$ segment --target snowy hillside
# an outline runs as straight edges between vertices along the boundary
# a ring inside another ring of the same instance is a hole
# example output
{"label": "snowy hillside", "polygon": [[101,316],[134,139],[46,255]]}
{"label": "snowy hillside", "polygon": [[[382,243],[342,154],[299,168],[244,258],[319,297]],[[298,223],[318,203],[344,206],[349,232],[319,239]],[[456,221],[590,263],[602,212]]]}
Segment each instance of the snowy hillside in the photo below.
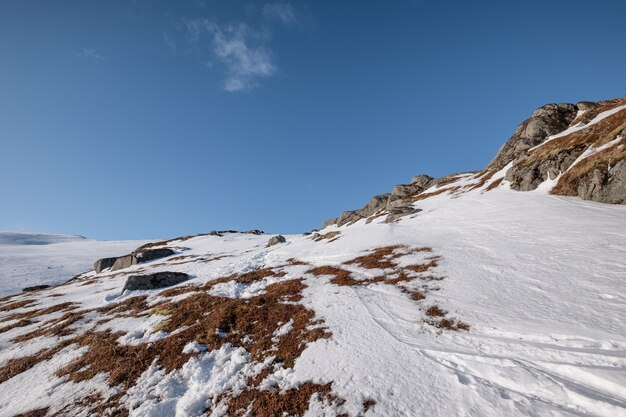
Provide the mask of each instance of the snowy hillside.
{"label": "snowy hillside", "polygon": [[[107,415],[160,416],[488,416],[581,416],[626,417],[626,206],[552,194],[563,177],[574,190],[595,183],[588,199],[620,198],[620,165],[626,112],[605,113],[622,104],[618,100],[585,119],[586,132],[595,132],[588,143],[572,142],[584,112],[575,106],[556,123],[531,129],[526,121],[486,170],[434,179],[423,176],[375,198],[362,209],[343,213],[317,233],[279,237],[255,232],[206,234],[147,244],[122,257],[101,260],[96,271],[85,272],[65,284],[37,292],[16,295],[0,300],[0,416]],[[545,175],[531,170],[518,182],[532,191],[512,190],[511,169],[517,166],[516,179],[532,164],[553,170]],[[537,128],[555,152],[536,155]],[[592,173],[597,159],[611,182],[603,185]],[[584,163],[590,170],[569,171]]]}
{"label": "snowy hillside", "polygon": [[37,285],[51,285],[58,284],[79,273],[92,269],[95,259],[105,256],[113,256],[127,253],[146,241],[98,241],[87,239],[81,236],[52,234],[30,233],[0,232],[0,297],[21,292],[22,288]]}

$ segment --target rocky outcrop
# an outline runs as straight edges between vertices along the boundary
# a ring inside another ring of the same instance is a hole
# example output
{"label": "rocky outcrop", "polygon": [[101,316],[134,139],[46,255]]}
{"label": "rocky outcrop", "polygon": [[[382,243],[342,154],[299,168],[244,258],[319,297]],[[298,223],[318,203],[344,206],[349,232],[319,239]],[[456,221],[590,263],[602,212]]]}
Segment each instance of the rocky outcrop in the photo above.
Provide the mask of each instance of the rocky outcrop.
{"label": "rocky outcrop", "polygon": [[138,264],[152,261],[158,259],[173,255],[176,253],[173,249],[165,248],[141,249],[147,247],[145,245],[133,252],[133,253],[119,257],[105,258],[97,260],[94,264],[94,269],[96,273],[101,273],[104,269],[109,268],[111,272],[119,270]]}
{"label": "rocky outcrop", "polygon": [[586,146],[582,145],[559,153],[549,158],[536,160],[525,163],[525,159],[519,159],[517,163],[505,173],[505,179],[511,182],[511,188],[520,191],[528,191],[536,189],[539,184],[548,179],[553,180],[561,173],[566,171],[584,151]]}
{"label": "rocky outcrop", "polygon": [[411,206],[403,206],[401,207],[396,207],[389,209],[389,213],[385,219],[385,223],[390,223],[396,221],[402,217],[414,214],[420,212],[421,210]]}
{"label": "rocky outcrop", "polygon": [[570,125],[577,115],[578,109],[574,104],[548,104],[536,110],[532,113],[531,117],[518,126],[512,136],[501,148],[492,162],[489,164],[488,169],[499,170],[518,157],[522,155],[529,149],[542,143],[548,136],[556,134],[566,129]]}
{"label": "rocky outcrop", "polygon": [[[624,185],[624,165],[623,161],[626,157],[626,109],[618,109],[626,103],[626,99],[614,99],[596,103],[580,102],[573,106],[581,113],[567,126],[559,126],[560,131],[570,130],[531,149],[524,150],[513,159],[512,167],[506,172],[505,179],[511,182],[511,188],[521,191],[533,190],[544,181],[558,179],[551,192],[559,195],[574,196],[599,202],[623,204],[626,199],[626,189]],[[597,116],[608,111],[613,111],[599,120],[595,120]]]}
{"label": "rocky outcrop", "polygon": [[191,277],[187,274],[179,272],[156,272],[156,273],[144,275],[132,275],[128,277],[122,291],[148,290],[164,288],[178,284],[187,280]]}
{"label": "rocky outcrop", "polygon": [[110,258],[104,258],[97,260],[94,264],[94,269],[96,273],[98,273],[102,272],[102,270],[112,267],[117,259],[118,258],[112,257]]}
{"label": "rocky outcrop", "polygon": [[270,247],[276,245],[280,243],[284,243],[286,242],[286,238],[284,236],[280,235],[275,235],[277,236],[272,236],[269,240],[266,246],[266,247]]}
{"label": "rocky outcrop", "polygon": [[[575,104],[547,104],[534,111],[529,118],[520,124],[507,142],[502,146],[493,160],[481,173],[478,181],[466,186],[451,187],[454,193],[481,189],[494,174],[511,164],[504,177],[512,189],[523,191],[533,190],[546,180],[558,180],[551,192],[558,195],[578,196],[585,199],[608,203],[626,204],[626,120],[626,110],[617,107],[626,105],[626,98],[596,102],[582,101]],[[413,177],[410,184],[400,184],[395,186],[390,193],[375,196],[363,208],[343,212],[339,217],[325,221],[323,228],[334,225],[341,227],[365,219],[368,223],[381,216],[387,215],[385,222],[392,222],[401,217],[415,213],[412,203],[420,199],[441,193],[446,185],[458,180],[460,174],[452,174],[436,179],[424,174]],[[431,193],[423,193],[434,186],[438,187]],[[610,110],[612,114],[604,114],[600,120],[597,116]],[[503,178],[498,178],[494,184],[500,184]]]}
{"label": "rocky outcrop", "polygon": [[[417,195],[436,183],[437,180],[427,175],[414,176],[410,184],[401,184],[394,187],[391,192],[374,196],[370,200],[366,205],[359,209],[342,212],[337,218],[333,218],[325,221],[322,227],[323,228],[333,225],[340,227],[344,225],[349,225],[359,220],[366,219],[370,222],[374,218],[389,213],[392,208],[401,208],[407,206],[407,197]],[[397,209],[396,214],[400,212]]]}

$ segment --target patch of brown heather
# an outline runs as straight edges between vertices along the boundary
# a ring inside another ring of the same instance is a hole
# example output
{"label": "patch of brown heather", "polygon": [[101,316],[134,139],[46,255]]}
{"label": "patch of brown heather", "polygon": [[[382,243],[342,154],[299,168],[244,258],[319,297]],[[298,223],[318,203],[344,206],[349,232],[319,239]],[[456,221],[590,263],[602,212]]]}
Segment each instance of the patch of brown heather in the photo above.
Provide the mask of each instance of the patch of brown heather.
{"label": "patch of brown heather", "polygon": [[36,354],[10,360],[0,367],[0,384],[12,378],[17,375],[26,371],[39,363],[50,359],[64,348],[71,344],[69,341],[63,341],[55,347],[43,350]]}
{"label": "patch of brown heather", "polygon": [[[270,356],[276,356],[269,368],[278,363],[287,368],[292,367],[308,343],[330,337],[330,333],[319,326],[323,323],[314,317],[314,312],[297,303],[302,298],[301,291],[305,286],[301,279],[293,279],[269,285],[266,289],[266,293],[249,299],[234,299],[212,296],[205,292],[200,292],[178,302],[164,302],[150,308],[164,312],[169,317],[161,324],[160,329],[169,332],[179,329],[180,331],[156,342],[137,345],[119,345],[116,340],[124,333],[94,332],[76,337],[65,343],[74,343],[87,348],[86,353],[57,372],[58,376],[64,376],[73,381],[87,380],[102,372],[107,374],[111,385],[120,386],[126,389],[134,385],[139,376],[153,363],[161,366],[168,372],[182,367],[192,355],[182,353],[183,346],[193,341],[203,344],[210,350],[217,349],[228,343],[237,347],[241,346],[249,352],[253,360],[263,362]],[[324,393],[323,385],[305,384],[291,392],[278,394],[267,392],[257,393],[249,407],[266,400],[268,409],[289,412],[300,410],[293,407],[298,399],[307,394],[307,401],[314,392]],[[276,341],[273,335],[277,329],[291,320],[293,329]],[[250,393],[257,390],[249,387]],[[248,275],[246,279],[251,279],[252,275]]]}
{"label": "patch of brown heather", "polygon": [[47,408],[42,408],[15,415],[12,417],[43,417],[47,415],[49,408],[50,407],[45,407]]}
{"label": "patch of brown heather", "polygon": [[501,184],[504,179],[505,178],[500,178],[494,181],[486,187],[485,191],[490,191],[496,188]]}
{"label": "patch of brown heather", "polygon": [[0,312],[10,311],[16,309],[29,307],[36,303],[37,301],[38,300],[30,299],[24,299],[26,300],[22,300],[2,305],[0,305]]}
{"label": "patch of brown heather", "polygon": [[5,326],[1,328],[0,329],[0,333],[2,333],[6,332],[15,328],[29,326],[27,325],[33,324],[31,320],[22,319],[10,325]]}
{"label": "patch of brown heather", "polygon": [[56,304],[52,306],[41,309],[37,309],[25,312],[17,313],[12,314],[1,319],[0,322],[12,320],[21,320],[25,319],[30,320],[49,314],[62,311],[69,311],[77,309],[79,307],[75,303],[69,302],[63,302],[65,303]]}
{"label": "patch of brown heather", "polygon": [[270,390],[248,389],[243,391],[239,396],[231,398],[228,402],[228,410],[229,416],[243,416],[272,417],[284,415],[293,416],[302,416],[307,412],[312,395],[317,395],[319,400],[327,402],[336,405],[341,405],[344,401],[333,395],[330,383],[323,385],[311,383],[304,383],[299,386],[282,392],[278,390]]}
{"label": "patch of brown heather", "polygon": [[316,267],[306,272],[312,274],[316,276],[324,275],[328,275],[335,276],[329,281],[333,284],[340,286],[347,286],[360,285],[364,283],[370,284],[370,281],[359,281],[354,279],[349,271],[336,267],[326,265],[328,266],[322,266]]}

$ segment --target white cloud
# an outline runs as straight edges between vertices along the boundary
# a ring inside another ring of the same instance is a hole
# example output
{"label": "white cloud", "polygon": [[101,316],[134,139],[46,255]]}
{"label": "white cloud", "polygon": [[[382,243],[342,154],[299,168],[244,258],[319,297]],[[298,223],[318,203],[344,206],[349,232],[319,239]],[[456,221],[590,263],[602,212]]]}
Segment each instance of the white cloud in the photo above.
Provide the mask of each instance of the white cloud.
{"label": "white cloud", "polygon": [[81,57],[82,57],[90,59],[94,61],[102,61],[106,60],[106,58],[99,54],[95,49],[83,48],[81,52],[82,53],[77,54]]}
{"label": "white cloud", "polygon": [[275,2],[271,3],[268,3],[263,6],[263,15],[267,18],[280,20],[283,23],[287,25],[292,25],[298,22],[298,15],[292,5],[287,3],[279,2]]}
{"label": "white cloud", "polygon": [[208,35],[210,42],[210,50],[215,59],[224,65],[226,69],[226,78],[223,85],[225,90],[230,92],[247,91],[257,87],[260,79],[269,78],[277,72],[277,68],[272,59],[272,51],[266,44],[268,39],[263,33],[255,31],[244,23],[233,25],[219,25],[208,19],[187,21],[187,27],[190,41],[195,44],[200,43],[204,35]]}

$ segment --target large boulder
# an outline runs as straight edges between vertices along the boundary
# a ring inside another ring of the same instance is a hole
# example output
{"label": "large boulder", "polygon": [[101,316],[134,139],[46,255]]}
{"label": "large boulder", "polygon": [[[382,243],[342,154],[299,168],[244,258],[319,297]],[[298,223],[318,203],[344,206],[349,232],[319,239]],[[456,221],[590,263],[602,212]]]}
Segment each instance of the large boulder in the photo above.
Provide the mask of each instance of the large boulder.
{"label": "large boulder", "polygon": [[156,272],[156,273],[144,275],[132,275],[127,278],[125,285],[122,291],[123,292],[127,290],[131,291],[136,290],[147,290],[164,288],[178,284],[187,280],[191,277],[187,274],[179,272]]}
{"label": "large boulder", "polygon": [[112,267],[115,263],[118,258],[114,257],[109,257],[111,258],[104,258],[97,260],[94,264],[94,269],[96,273],[98,273],[102,272],[102,270]]}
{"label": "large boulder", "polygon": [[272,236],[269,240],[266,247],[268,247],[276,245],[280,243],[285,243],[286,241],[285,237],[281,235],[275,235],[277,236]]}
{"label": "large boulder", "polygon": [[151,261],[173,255],[177,252],[168,248],[157,248],[155,249],[150,249],[134,252],[130,254],[116,258],[115,261],[111,267],[110,271],[115,271],[126,268],[130,266]]}

